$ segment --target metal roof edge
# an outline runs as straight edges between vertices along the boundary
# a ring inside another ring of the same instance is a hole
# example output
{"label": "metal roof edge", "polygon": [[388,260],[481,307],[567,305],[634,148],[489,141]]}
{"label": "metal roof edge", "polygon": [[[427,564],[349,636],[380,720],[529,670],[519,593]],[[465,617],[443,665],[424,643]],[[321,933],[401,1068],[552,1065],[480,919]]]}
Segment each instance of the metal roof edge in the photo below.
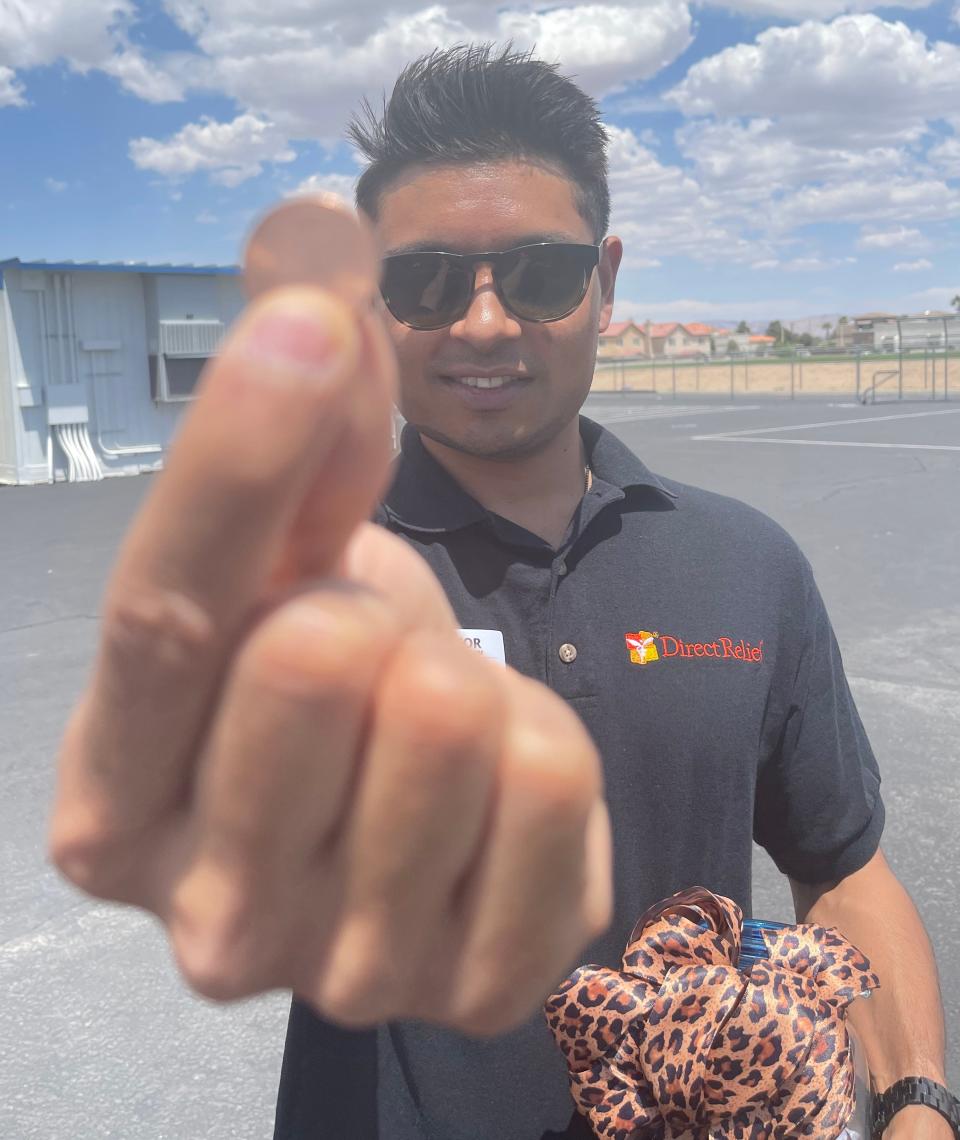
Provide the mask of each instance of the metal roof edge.
{"label": "metal roof edge", "polygon": [[45,261],[23,261],[18,258],[0,259],[0,289],[4,269],[15,268],[25,270],[37,270],[57,272],[95,272],[136,273],[148,275],[225,276],[238,276],[241,272],[240,266],[198,265],[173,265],[169,264],[157,265],[146,263],[108,263],[63,261],[59,262]]}

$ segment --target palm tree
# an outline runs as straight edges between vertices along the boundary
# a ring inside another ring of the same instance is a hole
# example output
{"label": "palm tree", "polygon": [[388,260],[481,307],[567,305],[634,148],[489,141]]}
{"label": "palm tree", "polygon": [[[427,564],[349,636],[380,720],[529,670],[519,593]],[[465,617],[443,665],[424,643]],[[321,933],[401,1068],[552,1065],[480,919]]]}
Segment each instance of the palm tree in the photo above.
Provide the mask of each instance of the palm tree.
{"label": "palm tree", "polygon": [[955,308],[960,312],[960,293],[954,296],[951,302],[951,306]]}
{"label": "palm tree", "polygon": [[845,347],[845,335],[849,320],[847,316],[844,315],[839,318],[838,325],[839,343],[841,348]]}
{"label": "palm tree", "polygon": [[831,326],[829,322],[826,322],[821,326],[824,332],[824,341],[828,341],[830,337],[831,330]]}

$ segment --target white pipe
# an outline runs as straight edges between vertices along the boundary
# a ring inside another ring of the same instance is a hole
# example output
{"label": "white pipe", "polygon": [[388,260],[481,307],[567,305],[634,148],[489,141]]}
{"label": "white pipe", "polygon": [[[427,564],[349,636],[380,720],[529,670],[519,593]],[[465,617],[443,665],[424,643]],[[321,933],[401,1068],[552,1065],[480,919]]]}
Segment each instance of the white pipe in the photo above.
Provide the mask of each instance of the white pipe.
{"label": "white pipe", "polygon": [[63,339],[63,326],[61,312],[60,289],[60,280],[58,274],[53,274],[54,283],[56,326],[56,333],[60,366],[59,373],[59,382],[64,385],[68,382],[66,374]]}
{"label": "white pipe", "polygon": [[[38,321],[41,334],[41,356],[42,382],[45,393],[50,381],[50,364],[48,331],[46,315],[46,282],[44,282],[44,288],[36,292],[37,301]],[[48,482],[52,484],[55,480],[53,461],[53,433],[48,417],[47,426],[46,451],[48,475]]]}
{"label": "white pipe", "polygon": [[72,279],[70,274],[64,274],[64,299],[67,323],[68,341],[68,355],[73,382],[78,384],[80,380],[77,364],[76,351],[77,351],[75,333],[72,290]]}
{"label": "white pipe", "polygon": [[[78,360],[78,348],[75,331],[76,326],[72,288],[72,275],[64,274],[64,296],[69,340],[68,347],[71,370],[74,381],[81,389],[85,404],[89,403],[87,385],[81,386],[81,378]],[[88,425],[84,424],[77,427],[76,432],[80,449],[86,460],[89,471],[89,479],[98,480],[104,478],[104,472],[89,435]]]}
{"label": "white pipe", "polygon": [[46,294],[45,288],[37,291],[38,314],[42,343],[41,362],[43,373],[43,383],[45,387],[50,381],[50,365],[48,331],[46,312]]}

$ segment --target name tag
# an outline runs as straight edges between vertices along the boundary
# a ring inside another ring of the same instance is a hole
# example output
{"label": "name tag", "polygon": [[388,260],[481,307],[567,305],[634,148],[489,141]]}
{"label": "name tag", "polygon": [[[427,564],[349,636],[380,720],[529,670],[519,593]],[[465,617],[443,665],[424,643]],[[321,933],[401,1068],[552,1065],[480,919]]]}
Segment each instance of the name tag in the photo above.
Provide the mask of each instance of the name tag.
{"label": "name tag", "polygon": [[493,630],[461,629],[459,632],[467,646],[476,650],[486,657],[506,665],[504,639],[501,631]]}

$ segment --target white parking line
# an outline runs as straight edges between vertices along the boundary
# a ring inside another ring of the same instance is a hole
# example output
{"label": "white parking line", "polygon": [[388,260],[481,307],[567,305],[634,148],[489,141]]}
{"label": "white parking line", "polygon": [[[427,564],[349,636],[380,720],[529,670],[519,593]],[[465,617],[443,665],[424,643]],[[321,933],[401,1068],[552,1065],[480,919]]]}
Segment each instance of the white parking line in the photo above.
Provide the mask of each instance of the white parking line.
{"label": "white parking line", "polygon": [[773,438],[762,437],[736,438],[731,434],[730,438],[721,435],[693,437],[699,440],[706,440],[718,442],[745,443],[769,443],[785,445],[819,446],[840,447],[923,450],[928,451],[960,451],[960,445],[944,445],[874,442],[838,441]]}
{"label": "white parking line", "polygon": [[606,416],[602,407],[585,407],[587,416],[604,425],[640,420],[666,418],[695,415],[713,415],[726,413],[759,410],[760,405],[737,405],[729,407],[701,406],[689,406],[679,405],[675,407],[658,407],[619,411],[614,409],[615,415]]}
{"label": "white parking line", "polygon": [[782,437],[782,433],[850,425],[861,426],[875,423],[956,414],[960,413],[960,408],[927,411],[879,416],[849,417],[845,419],[812,423],[750,429],[701,435],[691,437],[694,441],[787,444],[796,445],[936,451],[960,452],[960,446],[949,445],[829,440],[790,439]]}
{"label": "white parking line", "polygon": [[[698,441],[722,440],[748,436],[767,436],[773,434],[827,427],[869,424],[880,422],[956,414],[960,414],[960,408],[930,411],[860,418],[850,417],[839,420],[775,427],[759,428],[697,436],[692,438]],[[811,441],[773,441],[777,442],[813,442]],[[917,447],[927,445],[911,445]]]}

